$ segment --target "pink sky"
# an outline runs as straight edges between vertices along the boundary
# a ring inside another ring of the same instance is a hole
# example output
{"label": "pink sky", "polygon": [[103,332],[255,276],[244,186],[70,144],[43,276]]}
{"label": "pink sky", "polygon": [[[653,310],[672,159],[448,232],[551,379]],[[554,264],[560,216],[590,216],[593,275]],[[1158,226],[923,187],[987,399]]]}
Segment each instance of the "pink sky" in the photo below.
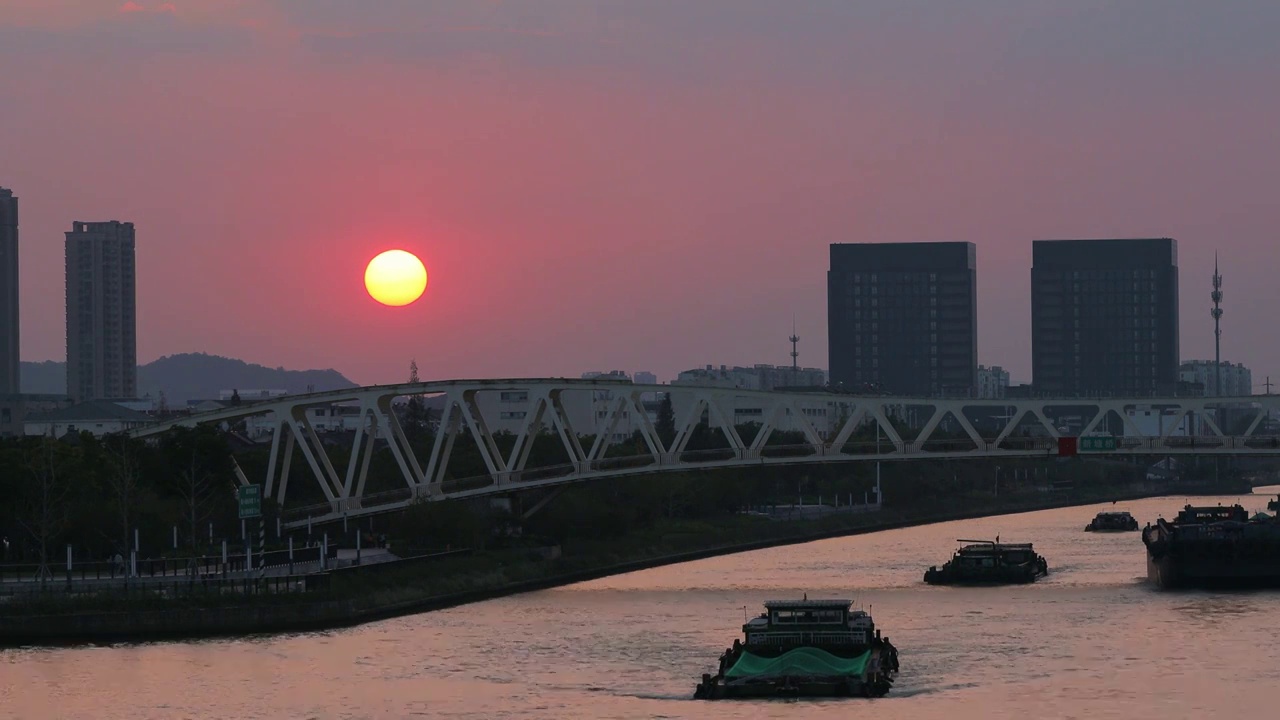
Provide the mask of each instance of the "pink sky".
{"label": "pink sky", "polygon": [[[402,380],[413,357],[426,378],[574,375],[588,369],[652,370],[664,379],[701,364],[787,363],[793,313],[803,364],[826,367],[826,251],[830,242],[968,240],[979,246],[979,360],[1030,379],[1029,264],[1032,238],[1172,235],[1180,242],[1183,358],[1213,356],[1207,292],[1216,249],[1225,275],[1224,357],[1280,379],[1280,335],[1266,331],[1275,312],[1280,144],[1276,137],[1280,5],[1189,0],[980,0],[945,4],[930,0],[483,2],[288,0],[174,1],[0,0],[0,183],[21,197],[23,359],[64,358],[63,234],[74,220],[126,219],[138,225],[139,360],[199,350],[290,368],[335,367],[362,384]],[[365,262],[390,246],[420,254],[432,277],[425,299],[400,310],[376,305],[361,287]]]}

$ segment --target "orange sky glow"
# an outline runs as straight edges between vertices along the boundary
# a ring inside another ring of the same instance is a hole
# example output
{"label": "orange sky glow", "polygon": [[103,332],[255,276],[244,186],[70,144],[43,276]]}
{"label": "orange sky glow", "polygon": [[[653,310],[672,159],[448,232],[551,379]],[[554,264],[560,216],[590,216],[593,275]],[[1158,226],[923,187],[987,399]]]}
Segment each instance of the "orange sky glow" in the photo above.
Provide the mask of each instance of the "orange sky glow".
{"label": "orange sky glow", "polygon": [[[978,244],[979,359],[1030,381],[1029,269],[1032,238],[1172,235],[1179,240],[1183,358],[1213,356],[1207,294],[1215,250],[1225,277],[1224,357],[1280,377],[1280,336],[1265,331],[1275,310],[1280,147],[1273,131],[1280,50],[1266,30],[1280,21],[1280,5],[1147,0],[1125,3],[982,0],[940,7],[924,0],[626,2],[580,1],[441,3],[395,0],[369,4],[322,0],[0,0],[0,183],[21,197],[23,359],[64,358],[62,234],[74,220],[126,220],[138,226],[139,360],[201,350],[291,368],[334,367],[361,384],[403,380],[414,357],[424,378],[576,375],[585,370],[652,370],[664,379],[701,364],[787,363],[794,314],[803,365],[826,367],[826,250],[830,242],[968,240]],[[397,246],[426,260],[432,285],[423,299],[399,311],[370,303],[362,278],[369,258]]]}

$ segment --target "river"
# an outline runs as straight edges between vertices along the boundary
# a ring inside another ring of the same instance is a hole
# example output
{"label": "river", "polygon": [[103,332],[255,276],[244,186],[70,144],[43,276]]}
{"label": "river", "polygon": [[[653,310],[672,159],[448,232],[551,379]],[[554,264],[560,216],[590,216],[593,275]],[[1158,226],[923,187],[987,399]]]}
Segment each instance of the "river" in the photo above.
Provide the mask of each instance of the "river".
{"label": "river", "polygon": [[[1280,663],[1280,592],[1158,592],[1145,582],[1145,553],[1138,533],[1090,534],[1081,529],[1101,509],[1129,509],[1142,523],[1173,516],[1186,499],[1179,497],[1035,512],[861,535],[702,560],[337,631],[244,639],[66,649],[0,650],[0,718],[54,718],[452,718],[833,718],[871,711],[878,720],[972,720],[992,718],[1091,718],[1266,717],[1276,710]],[[901,652],[903,672],[889,696],[877,700],[726,702],[692,701],[694,684],[741,631],[744,612],[757,613],[763,600],[798,598],[803,592],[812,597],[850,597],[867,608]],[[1029,587],[962,589],[924,586],[921,573],[951,555],[957,538],[989,538],[998,534],[1006,541],[1032,541],[1050,563],[1051,576]],[[1265,508],[1263,489],[1243,502],[1250,511]],[[1232,503],[1238,497],[1196,499],[1203,504]]]}

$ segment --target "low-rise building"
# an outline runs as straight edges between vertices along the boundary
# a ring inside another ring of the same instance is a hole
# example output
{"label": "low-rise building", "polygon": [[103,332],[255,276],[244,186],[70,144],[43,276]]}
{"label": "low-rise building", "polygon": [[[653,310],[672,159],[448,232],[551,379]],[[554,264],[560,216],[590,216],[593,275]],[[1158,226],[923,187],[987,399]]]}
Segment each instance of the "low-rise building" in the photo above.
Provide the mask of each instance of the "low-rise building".
{"label": "low-rise building", "polygon": [[1010,383],[1010,374],[999,366],[988,367],[979,365],[977,369],[977,398],[982,399],[1001,399],[1006,397]]}
{"label": "low-rise building", "polygon": [[607,379],[631,381],[630,375],[626,372],[621,370],[612,370],[610,371],[588,371],[581,374],[581,379]]}
{"label": "low-rise building", "polygon": [[1127,419],[1137,431],[1136,435],[1128,426],[1120,428],[1120,435],[1128,436],[1153,437],[1172,436],[1179,437],[1204,434],[1198,431],[1199,420],[1190,414],[1180,414],[1178,409],[1146,405],[1140,405],[1126,409]]}
{"label": "low-rise building", "polygon": [[[1241,435],[1252,423],[1258,412],[1258,406],[1249,402],[1227,403],[1220,407],[1210,407],[1204,412],[1191,411],[1183,414],[1176,408],[1145,405],[1129,408],[1126,413],[1140,435],[1148,437],[1170,436],[1179,437],[1189,436],[1208,437],[1217,435],[1219,431],[1228,436]],[[1126,427],[1121,434],[1128,435],[1134,434]]]}
{"label": "low-rise building", "polygon": [[645,385],[655,385],[659,383],[657,377],[654,373],[643,371],[638,371],[633,375],[633,380],[636,384]]}
{"label": "low-rise building", "polygon": [[263,390],[257,389],[240,390],[234,389],[224,389],[219,391],[219,395],[218,400],[231,402],[238,394],[241,402],[255,402],[267,400],[288,395],[289,391],[281,389],[267,389]]}
{"label": "low-rise building", "polygon": [[[638,385],[658,385],[658,379],[654,373],[642,371],[637,371],[633,377],[633,382]],[[661,399],[661,394],[657,392],[645,392],[641,394],[642,402],[647,403],[659,402]]]}
{"label": "low-rise building", "polygon": [[750,390],[771,390],[787,387],[824,387],[826,383],[826,373],[820,368],[792,368],[788,366],[777,366],[765,364],[758,364],[750,367],[720,365],[718,369],[712,365],[681,372],[671,384]]}
{"label": "low-rise building", "polygon": [[24,424],[27,417],[34,414],[43,413],[70,406],[72,402],[69,396],[58,394],[26,394],[0,395],[0,437],[11,437],[25,434]]}
{"label": "low-rise building", "polygon": [[[1179,370],[1179,379],[1186,383],[1197,383],[1203,385],[1205,397],[1245,397],[1253,394],[1252,375],[1251,370],[1242,364],[1234,364],[1224,361],[1217,367],[1213,361],[1189,360],[1181,363]],[[1219,366],[1222,385],[1221,392],[1218,387]]]}
{"label": "low-rise building", "polygon": [[153,423],[151,416],[108,400],[94,400],[29,415],[23,421],[24,434],[30,436],[51,436],[60,438],[68,434],[87,432],[100,437],[107,434],[128,431]]}
{"label": "low-rise building", "polygon": [[[360,429],[367,431],[371,428],[370,416],[361,412],[362,408],[357,404],[333,403],[305,408],[305,419],[317,433],[351,432]],[[248,416],[236,424],[243,422],[243,435],[257,441],[270,437],[277,423],[274,411],[259,415]],[[385,428],[379,423],[375,437],[385,438]],[[223,423],[224,428],[229,428],[231,423]]]}
{"label": "low-rise building", "polygon": [[191,413],[197,413],[210,412],[224,409],[230,406],[230,401],[207,399],[190,399],[187,403],[187,411]]}
{"label": "low-rise building", "polygon": [[705,368],[697,368],[680,372],[675,380],[670,384],[678,385],[723,388],[728,389],[757,390],[762,389],[760,375],[750,368],[735,367],[731,368],[721,364],[718,369],[711,365],[706,365]]}

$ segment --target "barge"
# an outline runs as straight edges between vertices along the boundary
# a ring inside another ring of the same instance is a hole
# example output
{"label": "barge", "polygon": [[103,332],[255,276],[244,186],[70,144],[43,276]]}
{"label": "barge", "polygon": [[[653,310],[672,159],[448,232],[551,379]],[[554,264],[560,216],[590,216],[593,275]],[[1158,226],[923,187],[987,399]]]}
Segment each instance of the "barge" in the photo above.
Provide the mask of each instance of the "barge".
{"label": "barge", "polygon": [[996,541],[978,540],[957,540],[961,543],[970,543],[959,548],[951,559],[940,568],[935,565],[924,573],[924,582],[937,585],[996,584],[1030,583],[1048,574],[1047,560],[1035,553],[1032,543],[1000,543],[998,537]]}
{"label": "barge", "polygon": [[1095,517],[1085,528],[1085,532],[1119,532],[1136,531],[1140,529],[1138,521],[1128,512],[1099,512]]}
{"label": "barge", "polygon": [[695,691],[695,699],[728,699],[826,697],[881,697],[889,691],[899,668],[897,649],[879,632],[868,612],[853,609],[850,599],[810,600],[806,597],[801,601],[766,601],[765,612],[743,624],[744,640],[737,640],[720,656],[718,672],[704,674]]}
{"label": "barge", "polygon": [[1280,521],[1262,514],[1252,518],[1240,504],[1231,506],[1197,507],[1186,505],[1171,523],[1161,518],[1143,530],[1142,538],[1147,551],[1148,579],[1162,589],[1185,588],[1210,589],[1280,587]]}

